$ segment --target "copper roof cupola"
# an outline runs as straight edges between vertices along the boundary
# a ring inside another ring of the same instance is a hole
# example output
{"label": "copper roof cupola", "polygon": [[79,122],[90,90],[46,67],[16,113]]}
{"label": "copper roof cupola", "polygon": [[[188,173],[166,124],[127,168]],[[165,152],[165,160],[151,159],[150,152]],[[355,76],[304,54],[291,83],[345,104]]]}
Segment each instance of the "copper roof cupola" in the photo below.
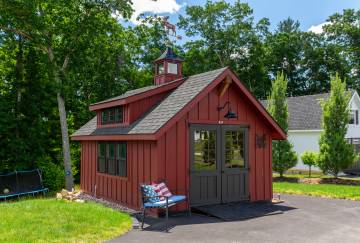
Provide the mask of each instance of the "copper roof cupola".
{"label": "copper roof cupola", "polygon": [[155,65],[155,71],[154,84],[157,85],[163,84],[177,79],[182,78],[182,64],[183,60],[174,53],[171,47],[167,47],[165,51],[163,52],[161,56],[154,61]]}

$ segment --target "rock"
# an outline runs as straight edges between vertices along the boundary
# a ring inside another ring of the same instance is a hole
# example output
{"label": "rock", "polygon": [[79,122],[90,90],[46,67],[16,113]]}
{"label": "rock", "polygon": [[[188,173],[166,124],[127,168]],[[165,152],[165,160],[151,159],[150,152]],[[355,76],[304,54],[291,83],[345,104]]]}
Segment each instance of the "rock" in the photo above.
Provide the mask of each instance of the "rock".
{"label": "rock", "polygon": [[85,200],[81,199],[76,199],[75,202],[80,203],[85,203]]}
{"label": "rock", "polygon": [[56,193],[56,198],[58,199],[62,199],[63,197],[61,193]]}

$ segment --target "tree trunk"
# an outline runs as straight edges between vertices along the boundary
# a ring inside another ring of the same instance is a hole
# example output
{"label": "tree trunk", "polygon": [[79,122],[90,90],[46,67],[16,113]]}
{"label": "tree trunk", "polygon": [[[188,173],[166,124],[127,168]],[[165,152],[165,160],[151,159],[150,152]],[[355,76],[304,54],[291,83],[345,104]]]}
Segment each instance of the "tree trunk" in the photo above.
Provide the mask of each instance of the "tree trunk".
{"label": "tree trunk", "polygon": [[65,178],[65,187],[68,191],[72,191],[74,181],[72,171],[71,165],[70,146],[69,141],[68,128],[66,114],[65,103],[63,98],[59,91],[57,94],[57,98],[59,113],[61,128],[62,139],[63,153],[64,160]]}
{"label": "tree trunk", "polygon": [[311,178],[311,166],[309,166],[309,178]]}

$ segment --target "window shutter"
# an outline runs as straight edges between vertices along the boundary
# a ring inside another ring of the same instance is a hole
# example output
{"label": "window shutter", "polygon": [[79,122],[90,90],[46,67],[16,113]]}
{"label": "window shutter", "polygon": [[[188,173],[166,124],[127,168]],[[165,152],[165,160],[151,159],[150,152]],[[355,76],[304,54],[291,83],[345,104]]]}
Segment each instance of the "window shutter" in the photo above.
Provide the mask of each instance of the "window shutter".
{"label": "window shutter", "polygon": [[359,124],[358,111],[359,110],[355,110],[355,122],[356,120],[355,124],[358,125]]}

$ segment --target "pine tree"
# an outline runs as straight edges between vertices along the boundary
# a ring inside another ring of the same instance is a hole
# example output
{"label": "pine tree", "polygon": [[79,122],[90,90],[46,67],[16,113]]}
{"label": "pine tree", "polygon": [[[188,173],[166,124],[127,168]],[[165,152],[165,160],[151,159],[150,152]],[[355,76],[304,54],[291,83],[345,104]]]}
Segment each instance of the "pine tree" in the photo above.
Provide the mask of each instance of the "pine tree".
{"label": "pine tree", "polygon": [[[288,129],[288,107],[286,99],[287,80],[283,73],[278,73],[276,79],[272,83],[272,88],[271,93],[268,99],[268,111],[282,128],[286,133]],[[279,173],[281,178],[283,177],[283,173],[289,169],[295,166],[297,162],[297,155],[293,149],[293,145],[287,140],[283,141],[274,141],[272,153],[273,157],[273,170]]]}
{"label": "pine tree", "polygon": [[330,174],[336,177],[340,171],[348,168],[356,160],[357,156],[352,146],[346,142],[345,137],[349,120],[349,111],[348,104],[350,97],[349,92],[346,92],[346,83],[339,78],[338,73],[336,76],[332,77],[330,82],[331,88],[330,96],[326,101],[322,101],[323,117],[322,125],[323,127],[323,131],[320,137],[319,143],[320,151],[318,164],[324,174]]}

